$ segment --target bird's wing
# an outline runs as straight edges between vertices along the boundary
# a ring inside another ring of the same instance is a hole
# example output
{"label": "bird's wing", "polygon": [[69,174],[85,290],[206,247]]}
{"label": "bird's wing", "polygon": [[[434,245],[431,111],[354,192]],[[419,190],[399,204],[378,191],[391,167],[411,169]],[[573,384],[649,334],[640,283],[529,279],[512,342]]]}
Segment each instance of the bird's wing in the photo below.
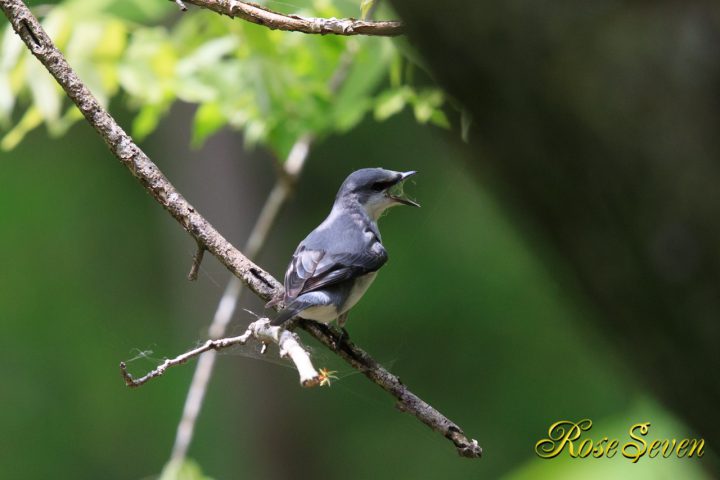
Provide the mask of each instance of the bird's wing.
{"label": "bird's wing", "polygon": [[327,252],[323,250],[307,249],[302,243],[295,252],[286,272],[285,277],[285,293],[286,299],[296,297],[302,292],[307,281],[313,277],[321,261]]}
{"label": "bird's wing", "polygon": [[387,260],[387,254],[381,243],[375,240],[366,248],[359,252],[352,252],[329,253],[323,250],[316,250],[308,249],[302,244],[295,253],[286,273],[285,280],[286,298],[295,298],[304,293],[315,290],[363,275],[378,270]]}

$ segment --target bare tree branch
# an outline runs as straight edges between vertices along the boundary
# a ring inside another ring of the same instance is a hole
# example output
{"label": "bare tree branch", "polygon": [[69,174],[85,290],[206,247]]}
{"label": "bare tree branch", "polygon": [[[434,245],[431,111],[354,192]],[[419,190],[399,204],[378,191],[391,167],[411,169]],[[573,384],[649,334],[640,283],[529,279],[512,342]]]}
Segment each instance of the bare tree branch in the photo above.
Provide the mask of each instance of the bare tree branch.
{"label": "bare tree branch", "polygon": [[188,274],[188,280],[193,281],[197,280],[198,275],[201,264],[204,256],[205,248],[202,244],[198,243],[196,252],[193,257],[191,268]]}
{"label": "bare tree branch", "polygon": [[344,19],[303,17],[296,15],[279,13],[262,6],[252,3],[233,0],[183,0],[187,3],[211,10],[217,13],[234,18],[238,18],[273,29],[298,32],[309,34],[361,35],[376,36],[397,36],[404,34],[404,26],[401,21],[371,21],[348,18]]}
{"label": "bare tree branch", "polygon": [[163,375],[168,368],[182,364],[206,352],[222,350],[237,345],[245,345],[252,337],[265,344],[272,342],[279,346],[279,354],[281,358],[288,357],[293,361],[299,373],[301,384],[306,387],[312,387],[320,384],[322,377],[313,366],[308,352],[302,345],[298,336],[294,333],[276,326],[271,326],[268,318],[262,318],[249,325],[245,333],[239,336],[207,341],[201,346],[191,350],[171,359],[167,359],[160,365],[142,377],[135,380],[128,372],[125,362],[120,362],[120,370],[127,386],[132,387],[138,387],[156,377]]}
{"label": "bare tree branch", "polygon": [[[304,166],[313,137],[308,134],[300,137],[293,146],[284,164],[279,166],[278,178],[263,207],[245,245],[244,251],[249,258],[255,258],[260,251],[266,240],[281,208],[291,194],[294,186]],[[181,419],[178,426],[170,460],[177,463],[186,457],[194,432],[195,426],[213,370],[217,354],[215,350],[204,353],[199,359],[186,398]],[[218,305],[208,332],[211,339],[217,339],[225,335],[226,328],[235,312],[242,290],[242,283],[236,276],[232,276],[227,285]]]}
{"label": "bare tree branch", "polygon": [[[279,213],[281,208],[291,194],[306,162],[313,139],[312,135],[304,134],[295,142],[283,164],[275,158],[277,180],[266,201],[245,245],[243,252],[251,259],[255,258],[262,248]],[[217,354],[215,350],[204,353],[199,359],[186,398],[171,454],[170,463],[180,464],[186,456],[194,434],[195,427],[213,371]],[[236,309],[242,290],[242,283],[236,276],[232,276],[227,285],[218,305],[208,332],[211,339],[218,339],[225,335],[226,328]],[[338,66],[329,81],[329,89],[333,94],[339,91],[347,76],[357,49],[356,42],[347,42],[345,51],[339,61]],[[367,14],[371,14],[378,2],[376,2]]]}
{"label": "bare tree branch", "polygon": [[[31,51],[53,76],[88,121],[105,141],[111,151],[131,172],[141,183],[149,194],[172,215],[195,240],[201,244],[262,299],[268,300],[280,295],[283,287],[274,277],[257,266],[234,247],[201,215],[179,193],[156,166],[102,107],[70,67],[64,57],[56,48],[40,24],[21,0],[0,0],[0,6],[16,32]],[[480,457],[482,452],[476,440],[467,439],[459,427],[407,389],[398,378],[383,368],[363,350],[349,342],[339,342],[339,335],[328,327],[310,322],[303,322],[302,327],[314,337],[337,353],[348,363],[359,370],[397,399],[402,408],[453,442],[461,455],[474,458]]]}

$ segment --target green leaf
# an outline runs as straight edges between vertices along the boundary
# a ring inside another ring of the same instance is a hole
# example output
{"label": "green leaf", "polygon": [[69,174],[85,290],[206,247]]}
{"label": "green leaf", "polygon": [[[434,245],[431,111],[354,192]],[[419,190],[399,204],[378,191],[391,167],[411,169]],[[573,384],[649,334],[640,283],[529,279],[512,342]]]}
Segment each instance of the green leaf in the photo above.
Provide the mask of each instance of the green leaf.
{"label": "green leaf", "polygon": [[[121,1],[114,1],[107,7],[106,11],[127,20],[137,22],[143,22],[160,21],[164,17],[178,10],[176,6],[171,2],[140,0],[123,0]],[[83,4],[88,4],[87,0],[82,0]]]}
{"label": "green leaf", "polygon": [[361,98],[363,99],[358,99],[354,102],[347,105],[341,110],[338,109],[335,118],[335,127],[337,131],[345,132],[353,128],[358,123],[359,123],[370,108],[371,104],[371,100],[368,98]]}
{"label": "green leaf", "polygon": [[203,103],[197,110],[194,117],[192,138],[191,143],[193,147],[198,148],[203,144],[208,137],[216,132],[225,125],[227,124],[227,120],[217,103]]}
{"label": "green leaf", "polygon": [[132,126],[133,137],[137,140],[144,140],[148,135],[154,131],[165,109],[157,105],[150,104],[143,107],[133,121]]}
{"label": "green leaf", "polygon": [[397,58],[397,53],[388,39],[363,39],[368,41],[359,50],[342,87],[330,104],[332,111],[330,128],[341,131],[346,131],[355,126],[362,118],[366,112],[374,107],[375,100],[374,96],[379,84],[387,74],[388,66]]}
{"label": "green leaf", "polygon": [[401,86],[402,82],[403,56],[399,55],[395,55],[390,65],[390,71],[389,69],[390,77],[390,84],[393,88],[397,88]]}
{"label": "green leaf", "polygon": [[429,74],[430,70],[421,56],[404,36],[397,36],[392,38],[393,45],[403,56],[409,63],[418,67]]}
{"label": "green leaf", "polygon": [[366,19],[370,10],[376,2],[376,0],[362,0],[361,3],[361,19]]}
{"label": "green leaf", "polygon": [[450,129],[451,125],[445,113],[442,109],[436,108],[438,109],[434,109],[429,119],[429,122],[441,128]]}
{"label": "green leaf", "polygon": [[249,147],[254,147],[258,143],[265,139],[267,135],[268,130],[267,125],[264,121],[258,119],[258,120],[248,122],[245,131],[245,138],[244,136],[245,144]]}
{"label": "green leaf", "polygon": [[102,27],[102,35],[98,42],[94,45],[93,52],[93,56],[98,59],[102,59],[115,61],[126,51],[128,29],[125,23],[119,20],[114,19],[110,19],[101,23]]}
{"label": "green leaf", "polygon": [[410,89],[406,87],[402,87],[397,89],[388,90],[384,92],[377,98],[374,111],[374,118],[378,121],[383,121],[401,111],[407,103],[410,93]]}
{"label": "green leaf", "polygon": [[190,459],[186,459],[182,462],[174,461],[170,461],[165,465],[161,474],[159,480],[212,480],[212,478],[205,475],[198,464],[194,461]]}
{"label": "green leaf", "polygon": [[32,96],[33,104],[45,121],[49,122],[56,121],[60,115],[62,97],[63,93],[61,92],[54,79],[47,71],[41,63],[36,61],[31,61],[26,64],[28,78],[33,80],[29,82],[29,86]]}
{"label": "green leaf", "polygon": [[413,106],[414,114],[417,121],[424,124],[428,122],[436,109],[443,103],[443,93],[437,89],[427,89],[409,98]]}
{"label": "green leaf", "polygon": [[39,109],[32,105],[25,113],[21,119],[15,127],[7,133],[0,143],[0,148],[6,151],[15,148],[28,132],[32,130],[41,124],[43,120],[43,116]]}
{"label": "green leaf", "polygon": [[177,60],[177,52],[170,42],[165,29],[159,27],[139,30],[133,35],[124,58],[119,67],[119,77],[121,86],[133,97],[142,103],[158,104],[171,99],[174,95],[175,71]]}
{"label": "green leaf", "polygon": [[[173,103],[179,100],[199,105],[193,121],[192,146],[198,146],[225,125],[243,131],[247,146],[261,144],[283,157],[299,136],[309,133],[319,138],[333,131],[346,131],[356,126],[370,110],[378,120],[383,120],[411,105],[419,121],[442,125],[450,124],[441,109],[442,95],[426,91],[418,93],[411,87],[412,77],[403,70],[412,63],[403,61],[393,40],[382,38],[294,35],[242,22],[233,22],[216,15],[182,15],[170,26],[145,26],[138,22],[156,21],[176,7],[169,2],[158,4],[141,0],[98,0],[87,6],[86,0],[64,0],[61,4],[49,7],[43,22],[87,86],[105,106],[121,91],[128,106],[139,109],[131,130],[136,137],[143,138],[150,134]],[[63,134],[78,118],[74,109],[63,110],[64,95],[24,48],[11,30],[5,29],[0,48],[0,122],[10,123],[18,99],[30,99],[33,109],[27,111],[22,124],[5,139],[4,145],[15,145],[41,115],[52,135]],[[328,17],[348,16],[354,7],[329,0],[303,0],[302,13],[307,16]],[[338,88],[331,86],[331,81],[340,64],[351,59],[349,70]],[[360,7],[365,16],[378,0],[362,0]],[[388,77],[392,88],[378,95],[377,89]],[[141,12],[149,2],[148,12]]]}
{"label": "green leaf", "polygon": [[1,71],[0,72],[0,125],[8,125],[15,102],[15,96],[11,88],[9,78],[7,74]]}
{"label": "green leaf", "polygon": [[19,36],[17,36],[9,23],[3,33],[2,40],[2,44],[0,48],[0,71],[8,71],[15,67],[23,50],[23,43]]}

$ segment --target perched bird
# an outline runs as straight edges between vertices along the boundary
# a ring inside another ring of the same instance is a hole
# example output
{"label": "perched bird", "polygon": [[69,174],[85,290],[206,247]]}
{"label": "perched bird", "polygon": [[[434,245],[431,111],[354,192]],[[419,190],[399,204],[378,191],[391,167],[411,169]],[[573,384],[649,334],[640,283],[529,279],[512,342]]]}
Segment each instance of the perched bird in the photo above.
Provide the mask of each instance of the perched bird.
{"label": "perched bird", "polygon": [[285,307],[271,323],[278,326],[294,316],[326,323],[337,319],[340,327],[344,326],[349,310],[359,301],[374,279],[378,270],[386,263],[388,257],[382,242],[377,223],[379,217],[387,208],[401,204],[419,207],[417,203],[403,196],[403,182],[416,171],[399,172],[377,168],[366,168],[354,172],[348,176],[339,189],[329,216],[299,244],[286,271],[284,282],[285,295],[268,303],[268,307],[283,301]]}

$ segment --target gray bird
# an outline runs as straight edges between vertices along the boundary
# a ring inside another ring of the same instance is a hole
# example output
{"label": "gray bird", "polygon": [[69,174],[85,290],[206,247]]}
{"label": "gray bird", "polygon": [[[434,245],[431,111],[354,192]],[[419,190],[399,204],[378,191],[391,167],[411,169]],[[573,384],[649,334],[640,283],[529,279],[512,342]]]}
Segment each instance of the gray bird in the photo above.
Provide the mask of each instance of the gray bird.
{"label": "gray bird", "polygon": [[[377,168],[366,168],[354,172],[348,176],[339,189],[329,216],[298,245],[286,272],[284,281],[285,293],[282,299],[285,307],[271,323],[278,326],[294,316],[326,323],[338,319],[339,326],[343,327],[349,311],[361,298],[375,278],[377,272],[386,262],[388,258],[376,221],[387,208],[401,204],[419,207],[417,203],[405,197],[402,191],[403,181],[417,172],[399,172]],[[268,303],[268,307],[281,302],[279,298]]]}

